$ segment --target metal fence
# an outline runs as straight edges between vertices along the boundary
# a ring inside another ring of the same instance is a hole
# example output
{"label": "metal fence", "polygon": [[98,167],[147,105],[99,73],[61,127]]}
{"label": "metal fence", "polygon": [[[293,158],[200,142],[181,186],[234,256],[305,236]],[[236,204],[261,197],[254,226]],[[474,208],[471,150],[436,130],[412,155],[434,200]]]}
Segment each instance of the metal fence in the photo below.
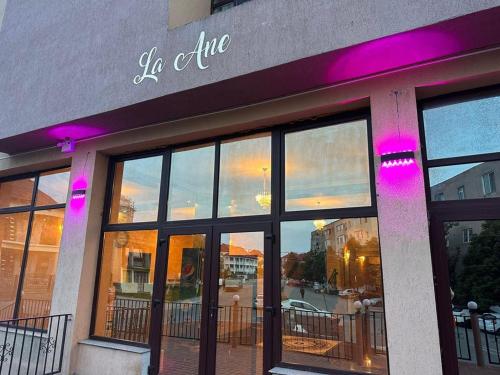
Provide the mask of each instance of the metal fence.
{"label": "metal fence", "polygon": [[[282,325],[281,329],[284,350],[300,352],[331,358],[352,360],[356,353],[357,347],[362,347],[364,353],[385,355],[387,353],[384,311],[368,311],[356,314],[342,314],[281,309]],[[217,342],[228,343],[253,346],[262,344],[264,313],[262,308],[232,305],[218,307]],[[107,336],[120,339],[147,342],[149,330],[150,305],[148,301],[117,299],[107,312]],[[200,340],[202,305],[198,303],[187,303],[165,302],[163,315],[162,336],[195,340]]]}
{"label": "metal fence", "polygon": [[490,314],[472,314],[467,314],[454,315],[455,331],[455,338],[457,357],[459,360],[468,361],[475,363],[479,366],[485,365],[486,360],[489,365],[500,365],[500,323],[496,318],[492,318]]}
{"label": "metal fence", "polygon": [[[19,306],[19,311],[18,315],[22,318],[26,318],[36,316],[45,316],[50,314],[51,300],[27,299],[22,299]],[[8,305],[0,308],[0,320],[12,319],[13,315],[14,315],[15,303],[12,303]]]}
{"label": "metal fence", "polygon": [[48,375],[61,373],[67,329],[71,316],[67,314],[60,315],[44,316],[31,318],[4,320],[0,321],[0,375],[9,375],[13,374],[24,375]]}

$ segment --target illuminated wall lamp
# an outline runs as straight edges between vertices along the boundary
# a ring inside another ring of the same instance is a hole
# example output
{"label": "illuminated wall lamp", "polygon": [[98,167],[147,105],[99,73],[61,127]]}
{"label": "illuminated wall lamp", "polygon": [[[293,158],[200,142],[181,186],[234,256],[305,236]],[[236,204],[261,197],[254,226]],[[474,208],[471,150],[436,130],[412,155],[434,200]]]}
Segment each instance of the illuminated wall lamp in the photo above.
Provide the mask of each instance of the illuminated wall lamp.
{"label": "illuminated wall lamp", "polygon": [[414,151],[407,150],[407,151],[382,154],[381,159],[382,167],[388,168],[392,167],[401,166],[406,166],[415,163],[415,156]]}
{"label": "illuminated wall lamp", "polygon": [[84,189],[76,189],[72,191],[72,199],[77,200],[84,199],[86,195],[86,190]]}

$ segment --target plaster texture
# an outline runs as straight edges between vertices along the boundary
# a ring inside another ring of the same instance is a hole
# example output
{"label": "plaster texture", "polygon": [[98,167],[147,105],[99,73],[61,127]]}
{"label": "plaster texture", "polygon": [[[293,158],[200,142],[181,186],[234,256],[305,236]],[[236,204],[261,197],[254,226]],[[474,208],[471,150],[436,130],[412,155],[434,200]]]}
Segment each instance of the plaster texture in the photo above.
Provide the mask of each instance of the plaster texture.
{"label": "plaster texture", "polygon": [[111,344],[95,342],[91,340],[84,340],[79,345],[79,354],[77,364],[73,375],[114,375],[118,374],[123,375],[147,375],[147,370],[150,358],[150,351],[146,349],[135,350],[135,348],[126,347],[122,345]]}
{"label": "plaster texture", "polygon": [[73,323],[67,333],[67,342],[63,364],[64,374],[72,373],[76,366],[77,357],[80,359],[78,342],[88,337],[90,328],[90,321],[93,302],[93,295],[100,238],[99,234],[102,220],[102,209],[104,198],[107,168],[107,159],[94,150],[80,148],[73,156],[71,166],[70,191],[72,186],[86,186],[86,197],[84,201],[73,201],[69,199],[65,209],[64,230],[60,247],[57,271],[52,301],[51,314],[73,314]]}
{"label": "plaster texture", "polygon": [[[373,137],[376,165],[376,184],[386,320],[390,374],[407,375],[428,374],[437,375],[442,373],[431,258],[426,202],[421,160],[415,87],[384,85],[372,92],[371,103]],[[416,152],[416,164],[406,167],[384,168],[380,167],[380,155],[387,152],[403,151],[410,149]]]}
{"label": "plaster texture", "polygon": [[[306,57],[319,54],[500,5],[500,0],[448,0],[444,1],[424,0],[254,0],[228,10],[168,31],[168,2],[163,0],[142,1],[126,0],[57,1],[43,0],[39,1],[10,1],[7,5],[0,40],[2,51],[0,55],[0,139],[122,107],[166,95],[204,86]],[[228,32],[232,37],[231,47],[224,53],[209,58],[210,67],[202,71],[192,64],[182,72],[177,72],[171,67],[175,56],[181,52],[186,53],[194,49],[201,31],[206,31],[208,38],[219,37]],[[158,83],[150,80],[137,86],[132,83],[133,77],[139,73],[138,59],[144,51],[148,51],[154,46],[158,46],[158,55],[162,56],[167,64]]]}

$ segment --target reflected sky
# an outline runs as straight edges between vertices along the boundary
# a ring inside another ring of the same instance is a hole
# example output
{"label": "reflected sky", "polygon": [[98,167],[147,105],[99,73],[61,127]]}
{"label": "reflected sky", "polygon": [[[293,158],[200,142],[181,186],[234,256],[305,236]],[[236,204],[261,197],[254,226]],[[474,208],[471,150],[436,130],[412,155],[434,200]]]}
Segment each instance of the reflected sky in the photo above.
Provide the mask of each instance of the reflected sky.
{"label": "reflected sky", "polygon": [[365,120],[296,132],[288,133],[285,138],[285,169],[286,179],[285,183],[286,205],[286,210],[299,210],[362,206],[370,205],[369,162],[368,153],[367,124]]}
{"label": "reflected sky", "polygon": [[214,173],[215,151],[215,145],[210,146],[178,150],[172,154],[169,194],[168,195],[168,220],[193,219],[208,218],[212,217],[212,204]]}
{"label": "reflected sky", "polygon": [[429,159],[481,154],[500,151],[500,96],[487,98],[438,107],[424,110],[423,114],[426,139],[427,155]]}
{"label": "reflected sky", "polygon": [[[283,255],[290,252],[303,253],[307,252],[311,250],[311,233],[316,230],[313,220],[309,221],[297,221],[281,222],[281,234],[280,238],[281,242],[281,254]],[[340,219],[327,219],[324,223],[325,226]]]}
{"label": "reflected sky", "polygon": [[[114,200],[122,198],[129,199],[134,208],[133,218],[127,217],[122,217],[119,222],[131,222],[154,221],[157,219],[158,202],[159,197],[162,162],[162,156],[155,156],[155,157],[131,160],[124,163],[123,178],[120,191],[114,191]],[[117,212],[112,212],[112,221],[116,223]],[[119,182],[115,181],[116,186],[120,187]],[[117,165],[117,174],[119,168],[120,162]]]}
{"label": "reflected sky", "polygon": [[[38,186],[38,194],[42,193],[47,195],[49,197],[55,202],[51,203],[62,203],[66,202],[68,191],[70,175],[70,171],[69,168],[62,172],[56,173],[52,172],[46,173],[41,175],[39,179]],[[37,204],[46,204],[50,203],[45,200],[40,201],[41,196],[37,195]]]}
{"label": "reflected sky", "polygon": [[450,166],[431,168],[429,170],[429,178],[431,187],[436,185],[447,180],[456,176],[482,163],[470,163],[468,164],[454,165]]}

